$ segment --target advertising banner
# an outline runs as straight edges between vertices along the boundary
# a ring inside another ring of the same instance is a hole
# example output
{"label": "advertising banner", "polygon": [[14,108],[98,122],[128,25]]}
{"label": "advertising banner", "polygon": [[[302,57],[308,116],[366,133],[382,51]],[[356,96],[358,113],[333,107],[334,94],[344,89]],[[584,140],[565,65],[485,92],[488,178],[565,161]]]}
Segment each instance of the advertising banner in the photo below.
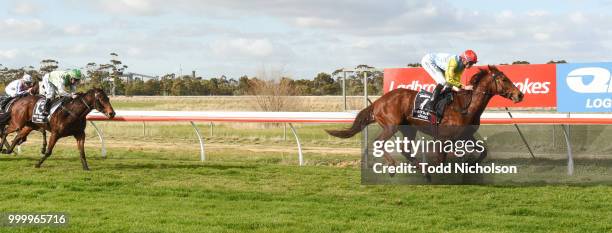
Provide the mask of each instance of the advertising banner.
{"label": "advertising banner", "polygon": [[612,86],[611,77],[612,63],[585,63],[581,64],[557,64],[557,81],[558,89],[557,96],[558,104],[557,111],[562,112],[612,112]]}
{"label": "advertising banner", "polygon": [[[522,102],[516,104],[509,100],[499,96],[494,97],[488,105],[490,107],[556,107],[556,83],[555,64],[539,64],[535,65],[515,65],[497,66],[525,95]],[[435,87],[435,83],[431,77],[421,68],[390,68],[384,70],[384,87],[385,93],[397,88],[404,88],[416,90],[424,88],[431,92]],[[477,66],[466,70],[463,75],[462,83],[467,84],[470,78],[481,69],[486,69],[486,66]]]}

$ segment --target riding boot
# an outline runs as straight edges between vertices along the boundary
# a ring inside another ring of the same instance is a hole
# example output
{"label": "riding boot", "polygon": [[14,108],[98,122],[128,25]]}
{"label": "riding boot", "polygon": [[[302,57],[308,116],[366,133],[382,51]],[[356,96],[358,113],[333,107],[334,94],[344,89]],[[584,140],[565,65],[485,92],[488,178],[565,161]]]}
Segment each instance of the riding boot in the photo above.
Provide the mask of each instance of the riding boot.
{"label": "riding boot", "polygon": [[49,115],[50,107],[51,103],[51,99],[47,99],[49,98],[45,99],[45,102],[43,112],[44,115],[47,116]]}
{"label": "riding boot", "polygon": [[432,97],[431,104],[431,111],[433,112],[437,112],[436,110],[437,102],[439,101],[439,97],[444,87],[444,85],[440,84],[438,84],[434,90]]}
{"label": "riding boot", "polygon": [[0,111],[4,111],[5,104],[7,104],[10,99],[10,97],[5,97],[1,99],[0,102]]}

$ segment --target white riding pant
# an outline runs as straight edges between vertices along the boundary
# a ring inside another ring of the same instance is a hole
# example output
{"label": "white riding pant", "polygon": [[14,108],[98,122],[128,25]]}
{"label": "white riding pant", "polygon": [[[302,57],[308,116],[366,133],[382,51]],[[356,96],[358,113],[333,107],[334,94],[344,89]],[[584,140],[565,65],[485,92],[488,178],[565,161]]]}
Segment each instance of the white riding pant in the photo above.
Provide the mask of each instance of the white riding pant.
{"label": "white riding pant", "polygon": [[421,65],[437,84],[446,85],[446,79],[444,75],[444,71],[436,65],[435,66],[434,60],[432,56],[428,54],[423,57],[421,61]]}
{"label": "white riding pant", "polygon": [[40,88],[40,94],[44,96],[48,99],[54,99],[56,95],[57,91],[57,87],[52,83],[48,80],[49,74],[45,74],[43,77]]}

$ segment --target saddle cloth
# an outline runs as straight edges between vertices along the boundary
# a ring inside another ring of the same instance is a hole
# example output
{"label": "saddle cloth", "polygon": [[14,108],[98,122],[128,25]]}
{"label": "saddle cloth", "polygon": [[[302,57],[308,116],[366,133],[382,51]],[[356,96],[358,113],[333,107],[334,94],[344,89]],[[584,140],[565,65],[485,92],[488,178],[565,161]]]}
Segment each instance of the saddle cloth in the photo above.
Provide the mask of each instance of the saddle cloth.
{"label": "saddle cloth", "polygon": [[432,116],[432,112],[438,112],[441,117],[435,120],[439,123],[442,118],[442,115],[446,106],[452,99],[452,95],[450,91],[442,96],[440,96],[440,100],[438,101],[437,106],[432,106],[431,101],[433,97],[432,93],[425,90],[421,89],[417,94],[414,100],[414,105],[412,113],[412,117],[416,119],[430,122],[434,122],[434,116]]}
{"label": "saddle cloth", "polygon": [[48,116],[44,116],[43,111],[44,113],[44,106],[45,98],[39,98],[36,103],[34,109],[33,108],[32,122],[37,123],[44,123],[48,122],[53,114],[62,104],[63,103],[62,98],[57,98],[54,100],[52,100],[50,111]]}

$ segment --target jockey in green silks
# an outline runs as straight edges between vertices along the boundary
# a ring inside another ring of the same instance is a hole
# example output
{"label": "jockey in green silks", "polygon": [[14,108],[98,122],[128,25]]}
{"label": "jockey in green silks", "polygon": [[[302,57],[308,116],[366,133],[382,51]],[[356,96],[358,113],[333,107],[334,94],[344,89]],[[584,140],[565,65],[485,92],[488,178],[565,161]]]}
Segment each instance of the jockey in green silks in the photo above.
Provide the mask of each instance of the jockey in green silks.
{"label": "jockey in green silks", "polygon": [[44,114],[48,115],[51,101],[59,97],[65,97],[69,96],[75,99],[76,87],[82,78],[81,70],[76,69],[66,71],[53,71],[44,75],[42,81],[40,88],[40,94],[45,96],[45,107]]}

